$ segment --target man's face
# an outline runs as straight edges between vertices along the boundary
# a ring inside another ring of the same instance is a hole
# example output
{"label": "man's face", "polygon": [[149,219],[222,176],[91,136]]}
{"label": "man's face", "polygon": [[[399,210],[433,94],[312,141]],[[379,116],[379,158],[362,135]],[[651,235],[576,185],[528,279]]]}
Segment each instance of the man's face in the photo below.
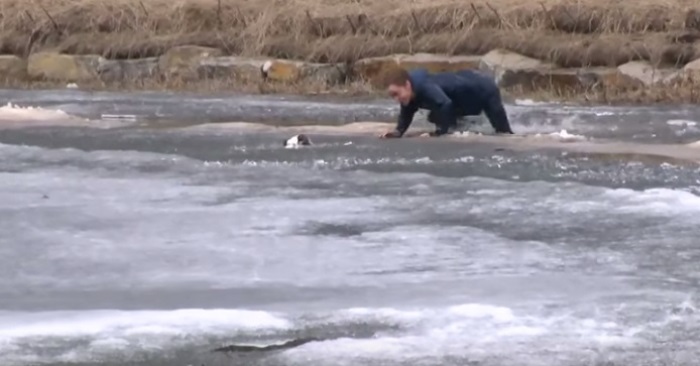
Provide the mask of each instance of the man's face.
{"label": "man's face", "polygon": [[412,97],[412,90],[409,80],[403,85],[390,85],[388,88],[388,92],[389,96],[398,102],[403,105],[408,105]]}

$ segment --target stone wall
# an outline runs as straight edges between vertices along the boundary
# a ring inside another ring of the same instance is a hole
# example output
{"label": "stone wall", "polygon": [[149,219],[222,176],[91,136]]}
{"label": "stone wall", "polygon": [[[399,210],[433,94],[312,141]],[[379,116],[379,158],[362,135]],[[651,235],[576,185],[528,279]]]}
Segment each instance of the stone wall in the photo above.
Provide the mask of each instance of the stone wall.
{"label": "stone wall", "polygon": [[405,54],[363,59],[351,64],[323,64],[289,60],[227,56],[219,49],[196,46],[180,46],[172,48],[159,57],[125,60],[109,60],[97,55],[71,55],[48,52],[33,53],[26,59],[11,55],[0,55],[0,79],[24,82],[45,81],[76,83],[96,81],[106,83],[140,80],[173,80],[191,81],[216,79],[231,80],[235,90],[235,82],[262,81],[296,83],[319,83],[331,86],[357,81],[363,81],[375,86],[385,70],[397,65],[408,69],[425,68],[432,72],[468,69],[478,69],[493,76],[503,88],[519,87],[525,90],[542,90],[579,91],[594,88],[637,88],[668,84],[694,77],[700,68],[700,59],[687,64],[681,69],[657,69],[647,62],[636,61],[610,68],[583,68],[569,69],[502,49],[493,50],[484,55],[456,56],[429,54]]}

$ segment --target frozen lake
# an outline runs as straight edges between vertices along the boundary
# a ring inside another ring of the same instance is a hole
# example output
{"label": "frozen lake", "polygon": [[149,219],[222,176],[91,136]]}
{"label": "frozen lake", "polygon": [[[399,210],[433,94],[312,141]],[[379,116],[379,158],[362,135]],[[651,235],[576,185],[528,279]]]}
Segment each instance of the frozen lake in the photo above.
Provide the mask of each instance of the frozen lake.
{"label": "frozen lake", "polygon": [[[640,365],[689,364],[700,355],[700,317],[696,310],[700,270],[699,167],[630,159],[606,159],[553,152],[499,150],[490,145],[434,140],[381,141],[371,136],[313,136],[316,146],[292,151],[281,146],[288,133],[173,128],[197,122],[239,120],[269,122],[253,104],[287,116],[289,124],[330,120],[336,114],[335,124],[359,120],[392,121],[393,105],[384,103],[319,101],[306,108],[302,100],[282,101],[273,97],[187,98],[169,95],[132,96],[128,95],[1,91],[0,102],[63,109],[68,115],[95,118],[105,113],[136,114],[143,119],[100,127],[56,127],[0,128],[0,364],[5,365],[75,364],[88,365],[326,365]],[[614,108],[508,105],[515,131],[551,133],[565,128],[570,133],[650,144],[700,141],[700,111],[690,109]],[[225,356],[210,349],[235,343],[273,343],[302,338],[318,339],[287,350]],[[54,112],[27,112],[15,118],[70,118]],[[12,120],[8,107],[0,115]]]}

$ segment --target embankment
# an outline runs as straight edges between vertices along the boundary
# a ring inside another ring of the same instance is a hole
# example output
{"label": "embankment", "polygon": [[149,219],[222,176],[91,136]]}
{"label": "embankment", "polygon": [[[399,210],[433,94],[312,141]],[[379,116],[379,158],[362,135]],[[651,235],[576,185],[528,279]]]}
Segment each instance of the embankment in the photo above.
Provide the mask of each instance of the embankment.
{"label": "embankment", "polygon": [[418,0],[409,3],[397,0],[299,0],[264,2],[241,0],[76,0],[72,2],[0,0],[0,75],[5,87],[40,87],[73,83],[86,88],[221,90],[309,93],[377,93],[375,81],[387,67],[397,64],[407,68],[426,67],[432,71],[477,68],[494,75],[506,92],[512,96],[602,102],[693,102],[697,101],[696,74],[700,67],[700,52],[696,41],[700,38],[700,8],[695,1],[685,0],[664,3],[647,0],[633,2],[588,0],[575,2],[551,0],[534,3],[496,0],[467,3],[455,0]]}

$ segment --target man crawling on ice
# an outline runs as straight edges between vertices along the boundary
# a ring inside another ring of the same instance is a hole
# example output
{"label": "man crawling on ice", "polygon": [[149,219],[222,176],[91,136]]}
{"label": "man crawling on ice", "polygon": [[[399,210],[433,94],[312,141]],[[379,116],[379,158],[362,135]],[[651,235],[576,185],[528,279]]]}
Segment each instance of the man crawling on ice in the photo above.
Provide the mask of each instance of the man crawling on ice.
{"label": "man crawling on ice", "polygon": [[465,70],[452,73],[446,72],[431,74],[425,69],[417,69],[409,72],[401,68],[396,68],[389,71],[385,74],[384,84],[390,96],[400,104],[400,112],[396,128],[381,135],[380,138],[399,138],[403,136],[412,122],[414,115],[418,109],[429,109],[428,121],[436,126],[435,131],[423,135],[432,136],[439,136],[451,133],[465,128],[462,118],[468,115],[479,115],[483,111],[497,134],[513,134],[501,97],[500,91],[494,80],[487,76],[471,70]]}

